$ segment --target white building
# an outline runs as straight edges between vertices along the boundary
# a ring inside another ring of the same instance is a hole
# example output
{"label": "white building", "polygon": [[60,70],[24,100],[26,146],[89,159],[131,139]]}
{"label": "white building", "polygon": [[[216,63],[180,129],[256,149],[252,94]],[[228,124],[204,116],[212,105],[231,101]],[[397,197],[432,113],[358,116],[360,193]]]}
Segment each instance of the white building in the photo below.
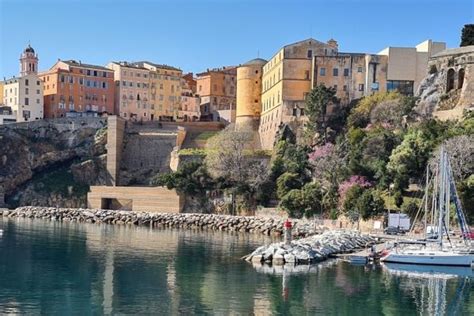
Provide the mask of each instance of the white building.
{"label": "white building", "polygon": [[44,118],[43,105],[43,81],[37,76],[38,64],[38,57],[32,47],[29,45],[23,52],[20,57],[20,73],[21,77],[14,77],[5,81],[3,87],[3,105],[11,109],[11,114],[9,114],[8,120],[12,120],[11,116],[15,117],[17,122],[21,122],[42,119]]}
{"label": "white building", "polygon": [[31,121],[34,120],[43,119],[44,115],[43,110],[43,83],[35,73],[18,78],[12,78],[5,81],[4,86],[4,106],[10,107],[13,114],[16,118],[17,122]]}
{"label": "white building", "polygon": [[403,90],[403,86],[405,86],[415,94],[420,83],[428,74],[428,61],[430,57],[446,49],[446,43],[442,42],[435,42],[431,40],[427,40],[414,47],[388,47],[379,52],[378,55],[383,55],[388,56],[387,81],[387,90]]}

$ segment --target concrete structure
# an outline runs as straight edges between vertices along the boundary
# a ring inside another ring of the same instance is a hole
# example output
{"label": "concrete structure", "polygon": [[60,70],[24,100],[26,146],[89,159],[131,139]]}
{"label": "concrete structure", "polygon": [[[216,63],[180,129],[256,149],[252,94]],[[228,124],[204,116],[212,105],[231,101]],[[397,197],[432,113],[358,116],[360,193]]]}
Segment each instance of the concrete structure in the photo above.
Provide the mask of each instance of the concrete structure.
{"label": "concrete structure", "polygon": [[236,108],[236,78],[237,72],[235,66],[231,66],[213,69],[209,69],[205,72],[197,74],[197,93],[200,97],[201,118],[204,120],[213,121],[223,121],[228,123],[235,122]]}
{"label": "concrete structure", "polygon": [[260,57],[249,61],[237,68],[237,83],[236,106],[236,123],[238,126],[245,125],[249,125],[257,129],[260,118],[262,107],[261,103],[262,83],[263,66],[268,62]]}
{"label": "concrete structure", "polygon": [[181,95],[181,83],[182,71],[178,68],[166,65],[153,63],[148,61],[140,61],[133,64],[149,70],[149,102],[153,116],[152,120],[160,120],[171,121],[177,119]]}
{"label": "concrete structure", "polygon": [[180,213],[184,205],[184,198],[174,190],[170,190],[163,187],[132,187],[128,186],[124,187],[116,186],[91,186],[87,198],[88,208],[94,208],[120,210],[157,212],[168,213]]}
{"label": "concrete structure", "polygon": [[193,77],[191,72],[181,78],[181,100],[179,108],[177,120],[184,121],[198,121],[201,115],[200,108],[200,97],[196,93],[196,81]]}
{"label": "concrete structure", "polygon": [[138,65],[125,62],[112,62],[107,65],[107,68],[114,70],[115,90],[115,95],[114,108],[116,114],[125,119],[136,121],[148,121],[154,119],[154,105],[149,102],[150,85],[149,80],[149,70]]}
{"label": "concrete structure", "polygon": [[336,55],[338,51],[338,45],[336,41],[331,39],[326,44],[311,38],[282,47],[263,67],[262,86],[262,94],[261,98],[262,110],[260,121],[259,131],[261,143],[263,149],[272,149],[274,144],[276,134],[281,124],[286,124],[290,123],[299,125],[306,120],[304,113],[305,101],[306,95],[310,92],[312,80],[311,75],[313,56],[317,56]]}
{"label": "concrete structure", "polygon": [[429,58],[434,55],[446,49],[446,44],[442,42],[434,42],[431,40],[427,40],[414,47],[388,47],[379,52],[378,55],[383,55],[388,57],[387,66],[387,73],[386,77],[387,83],[386,91],[400,90],[404,93],[413,95],[417,90],[422,79],[426,77],[428,71],[427,67]]}
{"label": "concrete structure", "polygon": [[108,172],[110,176],[110,182],[107,184],[115,186],[119,184],[119,177],[120,165],[122,157],[123,143],[124,137],[125,123],[124,119],[117,116],[111,116],[108,118],[107,137],[107,156],[106,167]]}
{"label": "concrete structure", "polygon": [[29,74],[18,78],[14,77],[5,81],[4,83],[3,92],[4,97],[3,102],[4,106],[9,107],[17,122],[22,122],[42,119],[44,118],[43,107],[43,83],[36,74]]}
{"label": "concrete structure", "polygon": [[38,60],[39,62],[38,56],[35,52],[35,50],[29,45],[28,45],[20,56],[20,76],[24,76],[38,73]]}
{"label": "concrete structure", "polygon": [[100,66],[82,63],[81,61],[70,60],[64,61],[59,60],[47,71],[40,74],[40,77],[44,83],[44,107],[45,117],[50,118],[65,117],[106,115],[114,114],[114,74],[113,70]]}

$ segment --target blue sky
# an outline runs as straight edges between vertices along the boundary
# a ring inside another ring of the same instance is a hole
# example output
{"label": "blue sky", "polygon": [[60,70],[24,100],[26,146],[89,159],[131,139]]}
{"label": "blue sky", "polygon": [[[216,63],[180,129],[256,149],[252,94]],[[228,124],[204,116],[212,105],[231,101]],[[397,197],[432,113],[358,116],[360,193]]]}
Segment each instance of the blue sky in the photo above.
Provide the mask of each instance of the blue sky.
{"label": "blue sky", "polygon": [[377,52],[387,46],[413,46],[428,38],[446,42],[449,47],[459,47],[461,27],[465,24],[474,22],[473,0],[390,0],[367,1],[361,0],[331,1],[207,0],[203,1],[99,0],[64,1],[56,0],[0,0],[0,78],[17,75],[19,54],[29,41],[40,56],[40,70],[45,70],[52,66],[57,59],[75,59],[83,62],[103,65],[112,60],[145,60],[177,66],[186,71],[198,72],[213,67],[243,63],[257,56],[268,58],[284,45],[310,37],[323,41],[333,38],[337,40],[341,51],[362,52]]}

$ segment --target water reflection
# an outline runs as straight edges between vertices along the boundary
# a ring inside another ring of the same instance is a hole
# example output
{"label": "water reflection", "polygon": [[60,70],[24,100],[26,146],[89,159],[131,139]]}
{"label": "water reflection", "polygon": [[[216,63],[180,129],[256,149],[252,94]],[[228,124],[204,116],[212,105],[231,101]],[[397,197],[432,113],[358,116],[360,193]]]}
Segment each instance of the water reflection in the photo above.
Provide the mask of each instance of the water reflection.
{"label": "water reflection", "polygon": [[87,314],[230,314],[348,314],[352,315],[437,314],[474,314],[473,277],[468,271],[444,273],[430,270],[418,277],[411,275],[403,267],[355,266],[335,261],[328,261],[317,265],[288,268],[265,266],[254,266],[240,259],[258,246],[272,241],[263,237],[224,233],[163,230],[123,226],[74,224],[40,221],[0,219],[0,227],[4,232],[0,240],[0,313]]}

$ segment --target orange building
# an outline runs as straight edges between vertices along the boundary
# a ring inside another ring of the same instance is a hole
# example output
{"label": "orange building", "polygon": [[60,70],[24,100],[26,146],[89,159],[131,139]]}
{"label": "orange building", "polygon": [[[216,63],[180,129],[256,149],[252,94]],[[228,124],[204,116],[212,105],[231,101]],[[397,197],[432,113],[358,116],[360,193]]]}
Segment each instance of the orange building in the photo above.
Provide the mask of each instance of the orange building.
{"label": "orange building", "polygon": [[205,72],[197,74],[197,93],[200,97],[201,117],[206,120],[218,121],[222,120],[229,123],[231,122],[235,122],[236,110],[236,84],[237,68],[234,66],[208,70]]}
{"label": "orange building", "polygon": [[85,116],[95,116],[105,114],[115,114],[114,107],[114,71],[110,69],[100,66],[81,63],[80,61],[71,60],[63,61],[60,60],[47,71],[39,74],[44,83],[44,113],[46,118]]}

